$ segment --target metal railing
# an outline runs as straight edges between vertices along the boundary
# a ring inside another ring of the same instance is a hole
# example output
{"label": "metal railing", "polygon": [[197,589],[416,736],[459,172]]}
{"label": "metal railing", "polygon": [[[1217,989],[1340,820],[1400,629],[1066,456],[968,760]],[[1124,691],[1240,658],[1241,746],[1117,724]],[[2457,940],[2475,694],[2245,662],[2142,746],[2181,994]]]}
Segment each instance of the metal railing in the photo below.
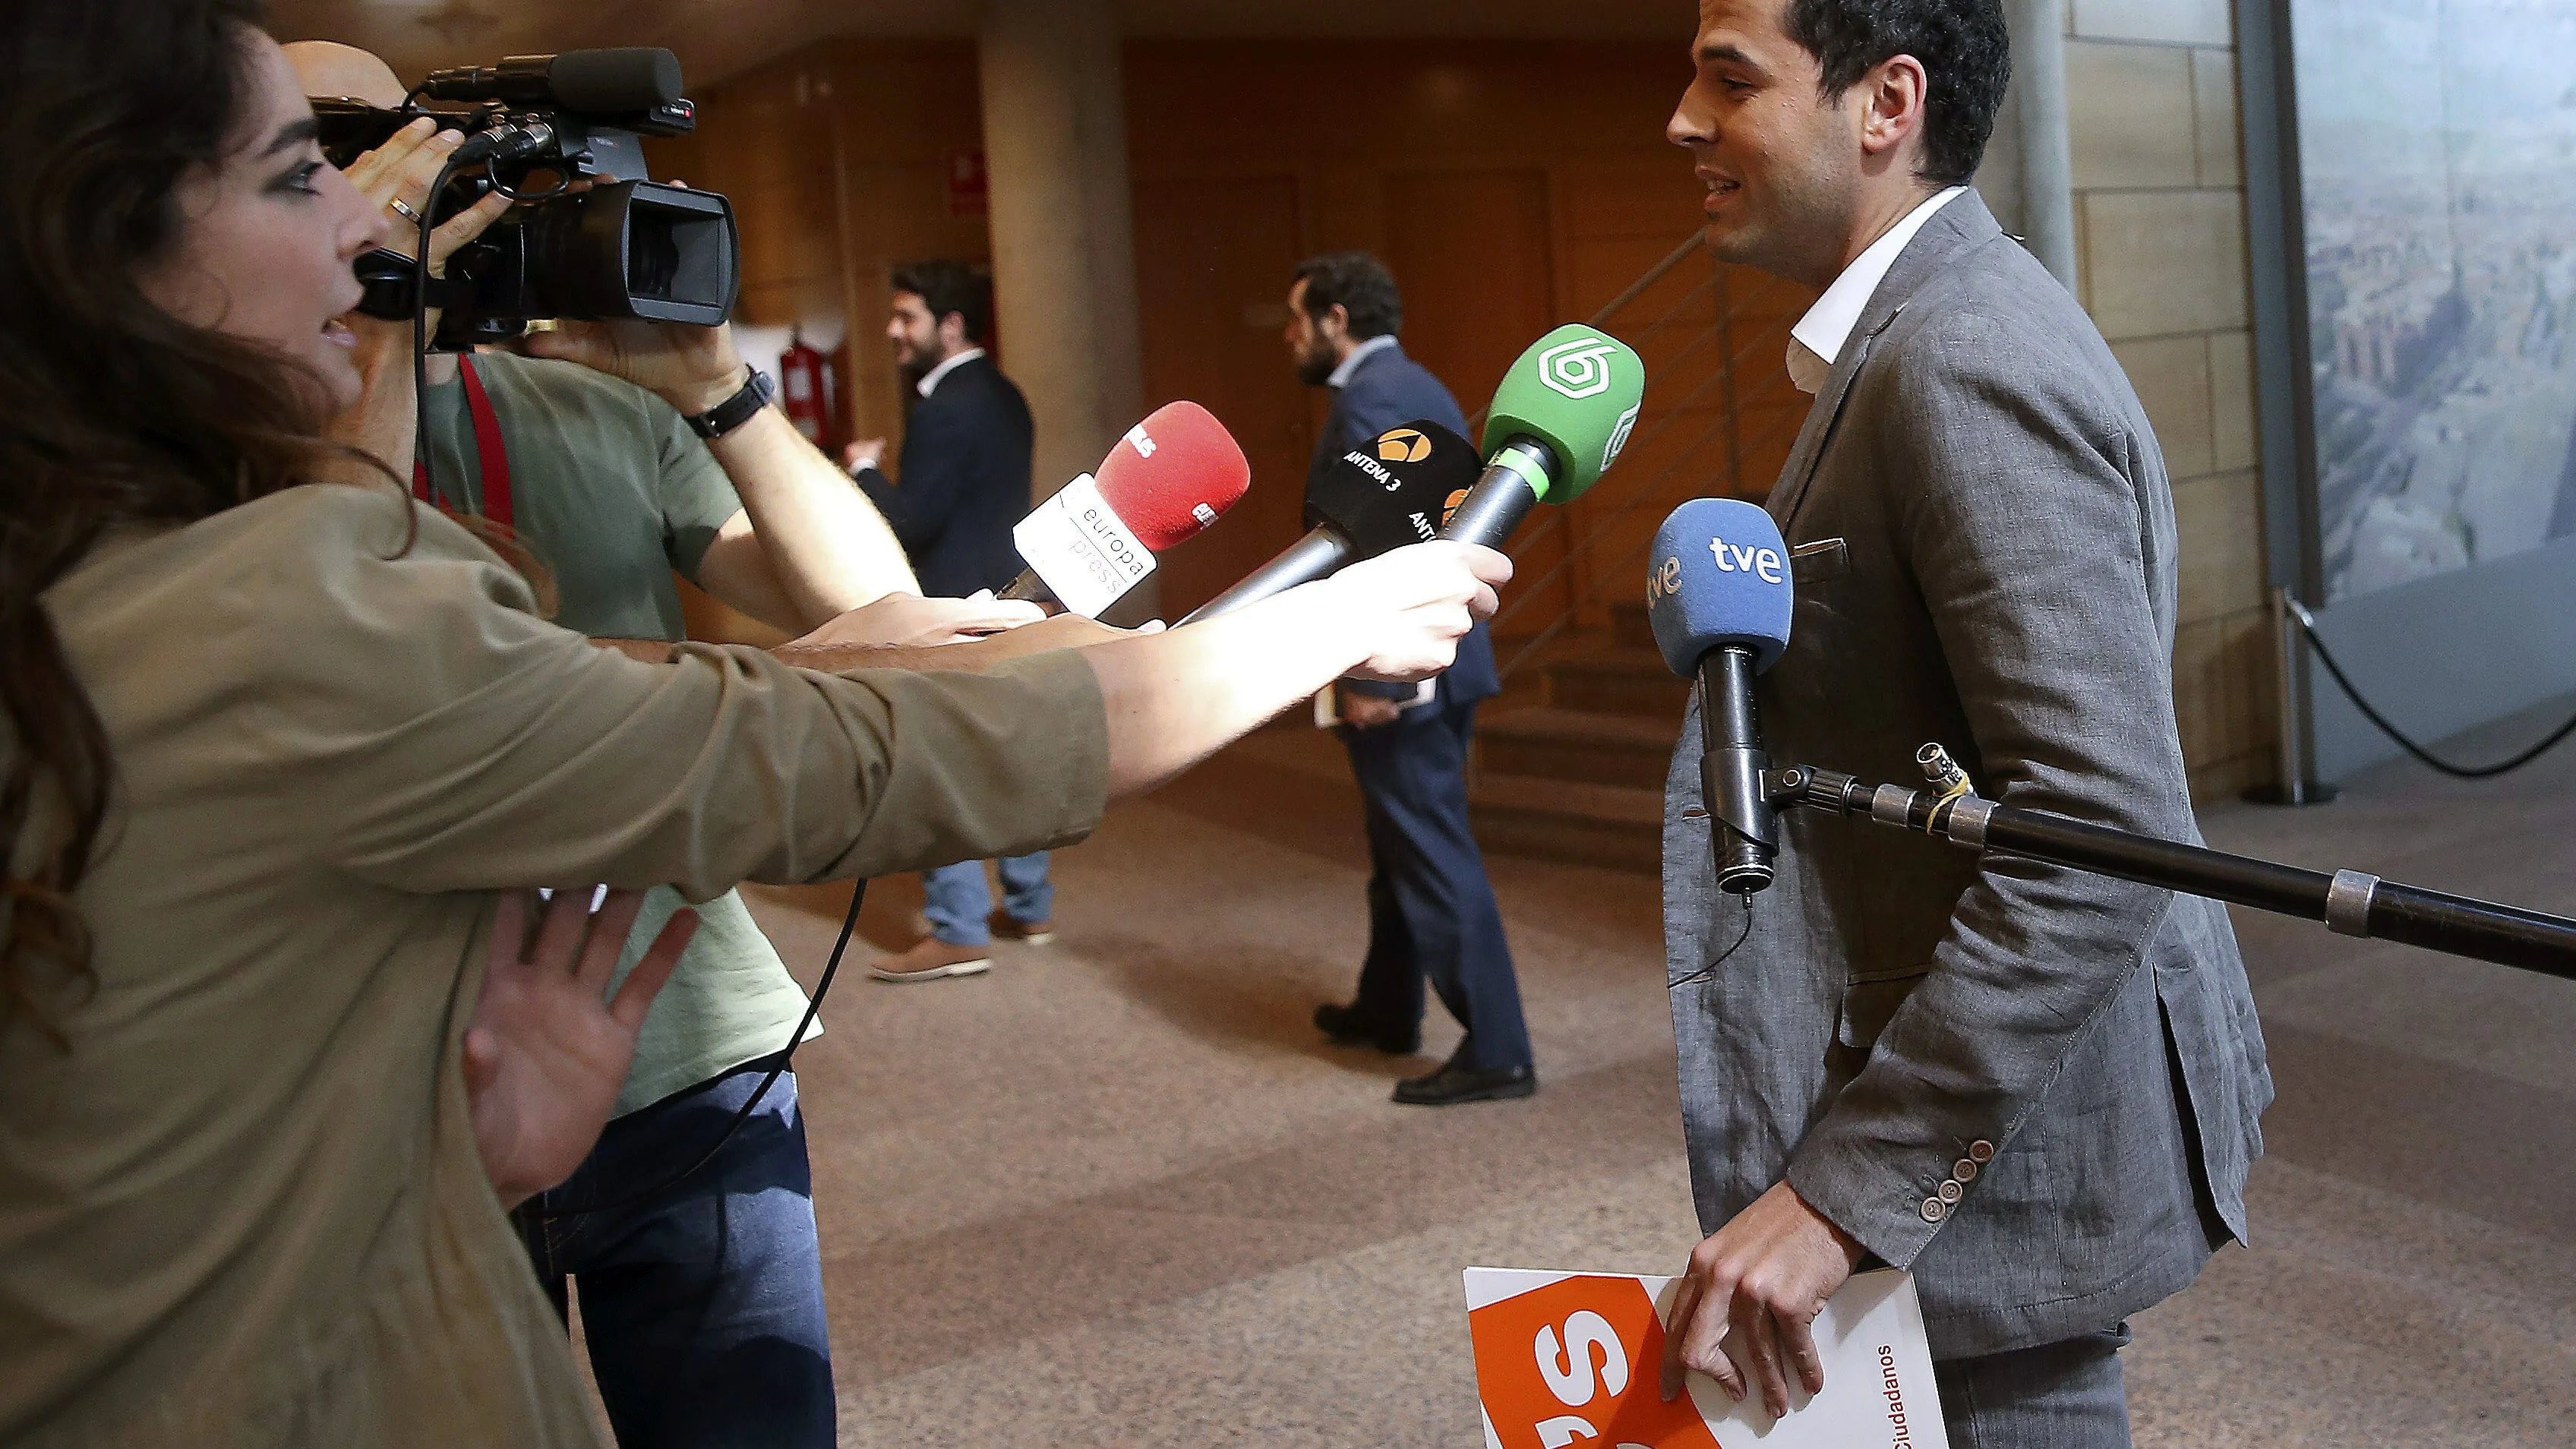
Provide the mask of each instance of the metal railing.
{"label": "metal railing", "polygon": [[[1616,529],[1644,504],[1706,494],[1742,495],[1745,455],[1768,448],[1800,419],[1796,409],[1752,439],[1744,437],[1740,371],[1759,349],[1785,347],[1788,318],[1776,317],[1749,327],[1731,292],[1726,267],[1707,259],[1696,230],[1587,320],[1619,337],[1642,355],[1702,300],[1714,294],[1714,320],[1648,372],[1642,407],[1658,415],[1623,450],[1631,457],[1651,455],[1663,436],[1717,395],[1714,418],[1663,466],[1643,475],[1611,470],[1578,505],[1548,509],[1508,550],[1519,565],[1559,533],[1566,534],[1562,557],[1537,576],[1515,581],[1514,597],[1495,619],[1497,630],[1517,620],[1540,625],[1500,669],[1506,678],[1575,625],[1588,606],[1618,590],[1643,587],[1637,566],[1652,537],[1638,540],[1612,558],[1603,558]],[[1708,266],[1708,276],[1649,318],[1637,317],[1637,303],[1667,277],[1697,257]],[[1532,614],[1560,576],[1569,579],[1554,617]],[[1695,480],[1686,494],[1667,490],[1677,475]],[[1482,428],[1482,413],[1471,420],[1471,430]]]}

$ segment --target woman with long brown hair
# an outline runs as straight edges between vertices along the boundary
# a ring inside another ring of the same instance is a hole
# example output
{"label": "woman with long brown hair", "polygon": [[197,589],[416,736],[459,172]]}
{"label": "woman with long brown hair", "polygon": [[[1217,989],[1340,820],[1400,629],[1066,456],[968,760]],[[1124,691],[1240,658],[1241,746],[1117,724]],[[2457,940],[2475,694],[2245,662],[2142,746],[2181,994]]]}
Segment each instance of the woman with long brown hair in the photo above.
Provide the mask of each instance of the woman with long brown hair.
{"label": "woman with long brown hair", "polygon": [[17,0],[0,11],[0,938],[0,1440],[15,1444],[591,1444],[572,1361],[478,1161],[459,1059],[497,889],[671,883],[699,899],[739,880],[837,879],[1048,847],[1086,834],[1109,799],[1153,785],[1345,671],[1414,678],[1440,669],[1509,566],[1489,551],[1426,544],[1203,625],[949,672],[795,670],[757,652],[689,646],[663,665],[596,650],[539,618],[529,586],[473,534],[382,486],[311,483],[342,463],[317,430],[358,393],[338,317],[357,300],[350,261],[381,238],[382,216],[313,147],[310,114],[251,0]]}

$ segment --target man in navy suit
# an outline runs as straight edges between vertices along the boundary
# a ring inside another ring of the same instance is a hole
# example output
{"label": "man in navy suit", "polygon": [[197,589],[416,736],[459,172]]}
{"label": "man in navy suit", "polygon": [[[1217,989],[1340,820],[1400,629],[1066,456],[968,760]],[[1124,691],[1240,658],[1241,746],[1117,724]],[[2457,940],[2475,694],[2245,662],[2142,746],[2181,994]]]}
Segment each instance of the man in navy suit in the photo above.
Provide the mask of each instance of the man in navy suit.
{"label": "man in navy suit", "polygon": [[[1314,1023],[1338,1044],[1371,1044],[1396,1055],[1418,1050],[1426,978],[1467,1034],[1449,1060],[1435,1072],[1397,1083],[1394,1101],[1429,1106],[1531,1095],[1537,1084],[1503,923],[1469,824],[1465,774],[1477,704],[1500,690],[1488,629],[1480,624],[1460,643],[1455,666],[1426,687],[1346,680],[1335,686],[1341,734],[1363,794],[1371,860],[1369,945],[1354,1002],[1319,1006]],[[1310,470],[1310,485],[1344,453],[1405,422],[1427,419],[1465,435],[1467,422],[1446,388],[1397,344],[1403,306],[1394,280],[1381,263],[1365,252],[1338,252],[1299,265],[1289,296],[1287,342],[1303,382],[1336,391]]]}
{"label": "man in navy suit", "polygon": [[[981,348],[989,307],[985,283],[962,264],[938,260],[897,269],[887,333],[900,369],[919,394],[907,421],[898,486],[879,471],[885,440],[853,442],[844,457],[857,482],[887,520],[908,554],[926,596],[960,597],[1004,586],[1022,570],[1011,529],[1030,509],[1033,423],[1025,398]],[[1035,945],[1053,939],[1048,856],[1041,853],[999,861],[1005,903],[995,912],[981,861],[962,862],[924,873],[926,935],[905,952],[877,958],[871,973],[882,980],[914,983],[988,971],[994,935]]]}

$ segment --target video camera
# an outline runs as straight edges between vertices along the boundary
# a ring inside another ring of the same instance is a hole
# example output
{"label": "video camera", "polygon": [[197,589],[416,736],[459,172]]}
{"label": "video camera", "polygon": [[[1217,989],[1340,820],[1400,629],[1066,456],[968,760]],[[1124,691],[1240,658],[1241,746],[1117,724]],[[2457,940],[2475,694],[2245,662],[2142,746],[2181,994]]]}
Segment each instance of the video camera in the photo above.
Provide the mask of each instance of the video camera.
{"label": "video camera", "polygon": [[430,208],[430,222],[442,223],[497,188],[519,200],[498,222],[447,260],[444,279],[424,279],[412,260],[386,250],[371,251],[356,263],[368,294],[358,310],[386,320],[410,320],[422,302],[443,310],[434,346],[451,352],[517,336],[531,320],[636,318],[713,326],[728,319],[739,287],[739,240],[730,203],[720,195],[650,181],[640,139],[694,131],[695,106],[681,95],[680,65],[668,49],[618,48],[511,57],[494,66],[435,70],[394,110],[351,99],[315,99],[321,147],[332,165],[345,167],[423,115],[466,135]]}

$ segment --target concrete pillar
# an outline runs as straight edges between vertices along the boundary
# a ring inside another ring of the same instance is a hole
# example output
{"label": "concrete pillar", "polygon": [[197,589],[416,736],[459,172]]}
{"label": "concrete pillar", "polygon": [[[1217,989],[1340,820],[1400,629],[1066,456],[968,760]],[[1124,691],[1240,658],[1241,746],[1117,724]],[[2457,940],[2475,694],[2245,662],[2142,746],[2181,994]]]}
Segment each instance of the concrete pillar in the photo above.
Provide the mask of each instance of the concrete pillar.
{"label": "concrete pillar", "polygon": [[2066,0],[2008,0],[2007,15],[2012,62],[2013,103],[2008,109],[2017,124],[2021,232],[2032,252],[2071,292],[2078,286],[2065,61]]}
{"label": "concrete pillar", "polygon": [[1004,367],[1029,398],[1036,423],[1034,489],[1041,498],[1097,464],[1113,443],[1143,415],[1143,390],[1120,39],[1111,0],[988,0],[980,32],[981,113],[989,183],[988,220]]}

